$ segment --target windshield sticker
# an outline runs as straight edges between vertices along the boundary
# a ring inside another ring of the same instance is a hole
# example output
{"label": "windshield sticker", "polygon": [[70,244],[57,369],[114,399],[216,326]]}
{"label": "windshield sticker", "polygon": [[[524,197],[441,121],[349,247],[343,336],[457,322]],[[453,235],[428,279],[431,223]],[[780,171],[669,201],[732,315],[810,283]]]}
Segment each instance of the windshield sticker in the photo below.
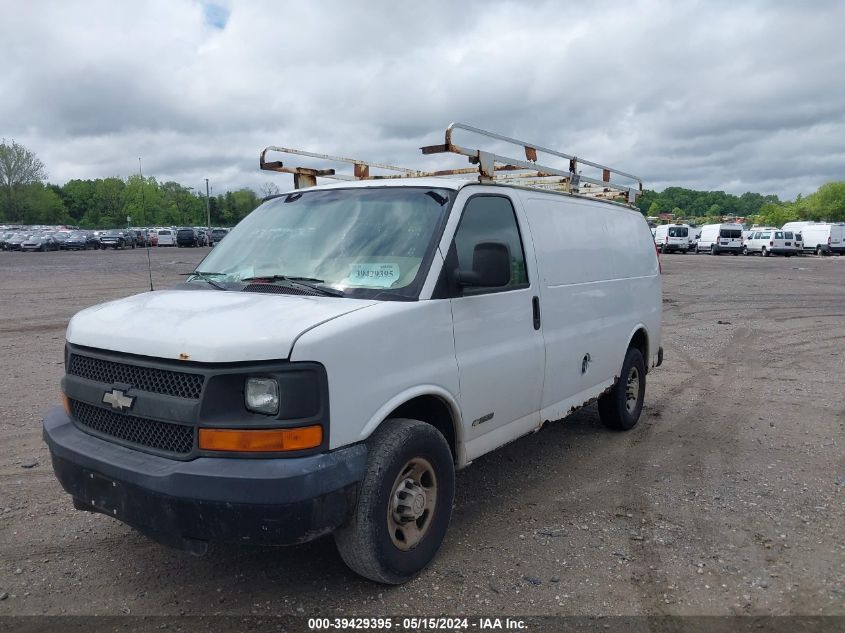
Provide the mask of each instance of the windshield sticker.
{"label": "windshield sticker", "polygon": [[348,276],[343,282],[344,285],[353,286],[364,286],[386,288],[398,281],[400,277],[400,267],[395,263],[359,263],[352,266],[352,269]]}

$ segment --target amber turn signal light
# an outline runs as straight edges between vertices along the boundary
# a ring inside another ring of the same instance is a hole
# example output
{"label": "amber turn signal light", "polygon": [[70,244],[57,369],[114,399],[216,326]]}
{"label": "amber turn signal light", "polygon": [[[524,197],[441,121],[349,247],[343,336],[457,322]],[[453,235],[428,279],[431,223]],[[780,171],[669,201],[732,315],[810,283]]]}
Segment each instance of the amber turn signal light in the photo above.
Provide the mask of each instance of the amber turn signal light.
{"label": "amber turn signal light", "polygon": [[242,452],[273,452],[303,450],[319,446],[323,442],[322,427],[318,425],[305,427],[281,429],[242,430],[236,429],[219,429],[203,428],[199,429],[199,446],[200,450]]}
{"label": "amber turn signal light", "polygon": [[65,393],[61,393],[61,397],[63,406],[66,413],[69,417],[72,417],[72,413],[70,405],[69,399]]}

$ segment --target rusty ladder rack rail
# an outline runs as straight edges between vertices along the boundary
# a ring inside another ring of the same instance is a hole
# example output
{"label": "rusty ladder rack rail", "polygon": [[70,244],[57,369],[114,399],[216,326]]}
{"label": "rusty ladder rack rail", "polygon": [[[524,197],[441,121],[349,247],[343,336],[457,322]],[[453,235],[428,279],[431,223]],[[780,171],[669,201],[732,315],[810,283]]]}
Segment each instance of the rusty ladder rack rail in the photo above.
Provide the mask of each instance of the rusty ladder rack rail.
{"label": "rusty ladder rack rail", "polygon": [[[318,176],[340,180],[361,180],[478,175],[479,182],[511,184],[524,187],[565,192],[583,197],[600,198],[633,204],[642,191],[642,180],[637,176],[603,165],[574,156],[460,123],[451,123],[446,130],[444,144],[421,147],[422,154],[452,153],[466,156],[474,167],[433,171],[424,171],[361,160],[274,146],[267,147],[261,152],[260,163],[261,169],[293,174],[295,189],[316,186]],[[461,130],[503,143],[521,146],[526,159],[509,157],[485,150],[465,148],[452,142],[453,130]],[[353,174],[338,174],[334,168],[287,167],[280,161],[266,161],[266,154],[270,151],[353,165]],[[538,154],[546,154],[568,161],[568,170],[538,163]],[[579,169],[585,167],[601,171],[601,179],[583,175]],[[398,173],[372,174],[371,168]],[[617,182],[619,178],[634,181],[629,184]]]}

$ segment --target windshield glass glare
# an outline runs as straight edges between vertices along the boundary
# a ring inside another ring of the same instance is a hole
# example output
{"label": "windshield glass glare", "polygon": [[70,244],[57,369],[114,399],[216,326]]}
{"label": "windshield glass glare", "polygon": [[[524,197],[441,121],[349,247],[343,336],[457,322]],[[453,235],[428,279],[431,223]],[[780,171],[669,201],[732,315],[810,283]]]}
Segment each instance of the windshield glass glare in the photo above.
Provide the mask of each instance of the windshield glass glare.
{"label": "windshield glass glare", "polygon": [[316,280],[354,296],[371,296],[387,290],[413,296],[422,280],[420,274],[432,249],[453,192],[448,190],[404,187],[385,187],[361,189],[335,189],[287,194],[266,202],[244,219],[203,261],[197,270],[213,275],[216,282],[235,282],[250,278],[266,278],[278,276]]}

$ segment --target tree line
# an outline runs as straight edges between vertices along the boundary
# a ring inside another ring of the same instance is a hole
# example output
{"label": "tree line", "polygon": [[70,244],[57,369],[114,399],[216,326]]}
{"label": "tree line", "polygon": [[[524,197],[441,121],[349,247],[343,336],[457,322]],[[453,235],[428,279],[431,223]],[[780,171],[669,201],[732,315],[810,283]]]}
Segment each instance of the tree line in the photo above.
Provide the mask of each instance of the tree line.
{"label": "tree line", "polygon": [[[207,223],[205,195],[173,181],[159,182],[154,178],[137,175],[126,178],[110,177],[91,180],[72,179],[63,185],[48,184],[45,166],[32,151],[15,142],[0,141],[0,222],[27,224],[67,224],[90,228],[116,228],[131,224],[137,226],[203,226]],[[738,196],[720,191],[702,191],[670,186],[660,192],[646,189],[635,203],[645,216],[657,216],[661,213],[673,213],[675,217],[693,220],[698,224],[720,222],[724,216],[746,217],[751,224],[781,226],[786,222],[796,220],[845,221],[845,182],[829,182],[807,197],[798,196],[795,201],[781,201],[777,196],[748,192]],[[229,226],[236,224],[259,204],[262,198],[280,192],[275,183],[267,183],[261,189],[260,196],[251,189],[245,188],[209,197],[210,224]]]}
{"label": "tree line", "polygon": [[[46,168],[33,152],[14,141],[8,142],[4,139],[0,144],[0,223],[53,225],[60,224],[74,225],[86,228],[115,228],[128,226],[205,226],[207,222],[206,199],[204,193],[171,181],[159,182],[153,177],[131,176],[127,178],[112,177],[69,181],[61,186],[47,183]],[[251,189],[243,188],[209,197],[208,204],[211,225],[232,226],[254,209],[262,199]],[[262,196],[278,193],[278,189],[272,182],[262,187]]]}
{"label": "tree line", "polygon": [[786,222],[800,220],[833,221],[845,221],[845,182],[830,182],[823,185],[815,192],[805,197],[799,194],[795,201],[781,201],[777,196],[748,192],[738,196],[720,191],[701,191],[672,186],[660,192],[645,190],[636,203],[641,212],[647,216],[657,216],[662,213],[673,213],[675,217],[695,221],[697,225],[720,222],[724,216],[745,217],[749,224],[781,226]]}

